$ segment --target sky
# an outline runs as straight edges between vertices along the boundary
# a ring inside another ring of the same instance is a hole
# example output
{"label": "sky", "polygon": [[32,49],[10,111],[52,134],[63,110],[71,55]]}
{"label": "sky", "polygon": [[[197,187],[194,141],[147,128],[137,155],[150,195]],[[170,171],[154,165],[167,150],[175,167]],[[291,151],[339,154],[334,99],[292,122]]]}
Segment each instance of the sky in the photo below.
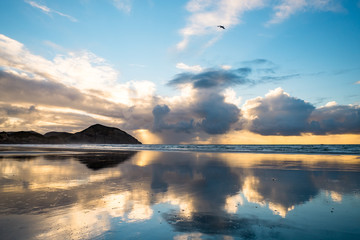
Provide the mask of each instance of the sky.
{"label": "sky", "polygon": [[43,134],[50,131],[76,132],[96,123],[120,128],[147,144],[169,143],[236,144],[332,144],[337,143],[360,144],[360,0],[190,0],[184,1],[134,0],[1,0],[0,5],[0,131],[33,130]]}

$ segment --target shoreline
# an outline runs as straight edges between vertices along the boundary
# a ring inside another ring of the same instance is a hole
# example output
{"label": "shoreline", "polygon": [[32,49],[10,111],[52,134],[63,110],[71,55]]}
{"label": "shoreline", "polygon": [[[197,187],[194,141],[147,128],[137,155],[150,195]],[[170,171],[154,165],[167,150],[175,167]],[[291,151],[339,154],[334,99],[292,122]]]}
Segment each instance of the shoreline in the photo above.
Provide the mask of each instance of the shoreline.
{"label": "shoreline", "polygon": [[169,152],[180,152],[184,153],[189,152],[214,153],[234,153],[273,154],[285,154],[320,155],[351,155],[360,156],[360,145],[355,144],[347,145],[340,144],[334,145],[295,145],[291,144],[287,145],[226,145],[212,144],[208,145],[186,144],[144,144],[140,145],[136,144],[0,144],[0,155],[5,155],[6,152],[12,152],[18,154],[24,154],[24,150],[27,150],[29,154],[35,154],[36,150],[40,154],[52,153],[57,152],[62,155],[63,152],[72,153],[117,153],[146,151]]}

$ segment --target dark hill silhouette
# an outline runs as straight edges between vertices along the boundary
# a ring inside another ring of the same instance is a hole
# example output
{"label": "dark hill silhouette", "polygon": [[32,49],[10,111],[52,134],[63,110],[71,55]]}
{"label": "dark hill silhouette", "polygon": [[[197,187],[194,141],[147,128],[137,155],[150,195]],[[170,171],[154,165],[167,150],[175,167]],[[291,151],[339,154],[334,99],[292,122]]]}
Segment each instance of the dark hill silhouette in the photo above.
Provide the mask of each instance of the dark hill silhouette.
{"label": "dark hill silhouette", "polygon": [[33,131],[7,132],[0,132],[0,144],[68,144],[81,143],[104,144],[142,144],[137,139],[125,132],[117,128],[104,126],[99,124],[95,124],[82,131],[73,134],[65,132],[49,132],[43,135]]}

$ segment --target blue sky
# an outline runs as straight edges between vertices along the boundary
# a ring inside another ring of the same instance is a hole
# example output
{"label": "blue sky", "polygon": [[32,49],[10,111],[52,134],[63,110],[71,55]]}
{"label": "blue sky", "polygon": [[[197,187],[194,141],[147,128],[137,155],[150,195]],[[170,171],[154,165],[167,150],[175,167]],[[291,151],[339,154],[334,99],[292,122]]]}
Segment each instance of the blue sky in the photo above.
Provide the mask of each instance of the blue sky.
{"label": "blue sky", "polygon": [[[5,130],[32,129],[44,132],[51,130],[61,130],[74,131],[95,122],[118,126],[144,139],[146,134],[159,142],[218,142],[219,136],[244,131],[260,135],[289,136],[341,134],[359,134],[360,74],[360,1],[354,0],[237,0],[199,0],[177,1],[135,0],[69,0],[65,1],[43,0],[2,0],[0,4],[0,15],[2,91],[6,91],[0,99],[2,116],[0,127]],[[298,100],[304,105],[310,103],[311,110],[295,128],[288,122],[290,116],[285,108],[279,109],[275,118],[268,115],[263,115],[269,122],[264,123],[259,112],[266,105],[271,111],[270,96],[287,96],[286,102]],[[65,103],[63,97],[50,104],[46,97],[62,95],[56,92],[64,87],[83,100],[82,104],[71,104],[71,95]],[[255,118],[264,126],[275,129],[273,121],[288,123],[285,129],[259,131]],[[28,87],[40,84],[47,92],[41,99]],[[211,88],[198,87],[195,83],[200,77],[205,77],[213,84]],[[165,111],[160,119],[153,111],[157,106]],[[101,102],[107,106],[103,110],[89,107]],[[18,78],[19,82],[15,89],[11,80],[12,76]],[[181,84],[168,84],[176,78],[181,78]],[[56,115],[70,120],[50,120]],[[218,114],[223,114],[230,119],[218,119]],[[226,29],[220,29],[216,25],[224,25]],[[224,77],[225,85],[218,80]],[[206,111],[208,105],[215,108]],[[25,113],[31,107],[36,110]],[[20,93],[23,98],[14,96]]]}

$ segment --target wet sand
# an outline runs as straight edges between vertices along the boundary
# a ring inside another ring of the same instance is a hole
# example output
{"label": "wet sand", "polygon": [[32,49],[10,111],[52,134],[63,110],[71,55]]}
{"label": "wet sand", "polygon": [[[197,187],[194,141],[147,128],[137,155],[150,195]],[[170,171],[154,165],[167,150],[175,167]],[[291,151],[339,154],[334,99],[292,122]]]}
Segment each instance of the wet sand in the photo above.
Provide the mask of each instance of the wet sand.
{"label": "wet sand", "polygon": [[261,239],[356,239],[360,238],[360,160],[359,156],[352,155],[276,154],[180,152],[134,151],[96,151],[67,149],[19,148],[8,148],[0,147],[0,239]]}

